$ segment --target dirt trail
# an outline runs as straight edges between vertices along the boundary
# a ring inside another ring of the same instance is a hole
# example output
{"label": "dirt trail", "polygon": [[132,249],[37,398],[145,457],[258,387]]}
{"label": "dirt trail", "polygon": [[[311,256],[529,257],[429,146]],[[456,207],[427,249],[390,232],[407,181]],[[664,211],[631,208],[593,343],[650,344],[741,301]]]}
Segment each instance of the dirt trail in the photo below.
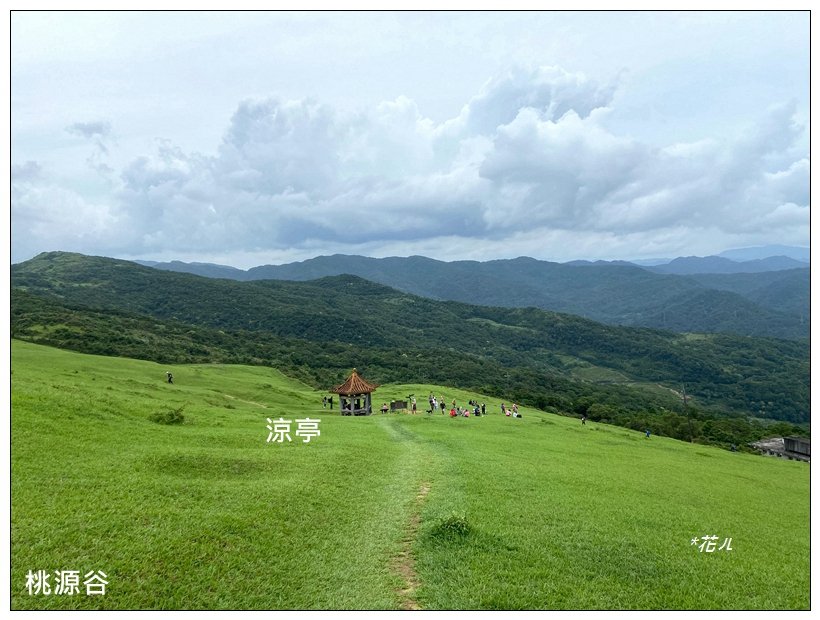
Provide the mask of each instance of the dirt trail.
{"label": "dirt trail", "polygon": [[401,610],[416,610],[420,609],[415,597],[415,591],[420,584],[415,569],[415,560],[412,553],[412,546],[416,538],[421,518],[421,508],[431,486],[428,482],[423,482],[418,492],[410,519],[407,525],[399,554],[392,559],[391,570],[402,578],[404,585],[397,592],[401,601]]}

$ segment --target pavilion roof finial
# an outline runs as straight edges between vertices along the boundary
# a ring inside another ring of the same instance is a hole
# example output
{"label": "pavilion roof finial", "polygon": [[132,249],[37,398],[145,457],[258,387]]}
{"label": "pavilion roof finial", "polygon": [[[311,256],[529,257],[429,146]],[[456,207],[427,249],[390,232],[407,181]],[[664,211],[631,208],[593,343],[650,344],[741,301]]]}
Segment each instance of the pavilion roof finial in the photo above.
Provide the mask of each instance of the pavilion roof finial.
{"label": "pavilion roof finial", "polygon": [[357,371],[355,367],[346,382],[331,389],[330,392],[345,395],[363,394],[373,392],[379,386],[376,384],[371,384],[358,375]]}

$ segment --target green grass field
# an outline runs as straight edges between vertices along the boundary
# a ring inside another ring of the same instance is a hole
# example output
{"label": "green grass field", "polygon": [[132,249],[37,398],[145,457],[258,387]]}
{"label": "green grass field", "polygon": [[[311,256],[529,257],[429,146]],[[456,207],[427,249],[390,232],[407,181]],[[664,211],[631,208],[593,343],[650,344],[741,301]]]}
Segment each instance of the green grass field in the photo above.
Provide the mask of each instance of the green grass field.
{"label": "green grass field", "polygon": [[[500,401],[452,389],[420,385],[382,385],[374,395],[374,406],[415,393],[419,403],[419,415],[391,414],[352,419],[321,408],[321,394],[268,368],[229,366],[162,366],[148,362],[83,355],[15,341],[12,345],[12,609],[809,609],[809,465],[724,451],[594,423],[525,409],[521,420],[499,415]],[[103,571],[109,580],[105,595],[28,594],[26,575],[41,570],[53,574],[62,570]],[[268,443],[267,417],[288,419],[319,418],[321,435],[308,442]],[[485,400],[489,416],[466,419],[424,414],[430,391],[451,401]],[[691,539],[711,535],[731,540],[732,551],[701,552]],[[179,425],[158,424],[148,417],[181,408],[186,421]],[[174,373],[175,384],[164,383],[166,369]]]}

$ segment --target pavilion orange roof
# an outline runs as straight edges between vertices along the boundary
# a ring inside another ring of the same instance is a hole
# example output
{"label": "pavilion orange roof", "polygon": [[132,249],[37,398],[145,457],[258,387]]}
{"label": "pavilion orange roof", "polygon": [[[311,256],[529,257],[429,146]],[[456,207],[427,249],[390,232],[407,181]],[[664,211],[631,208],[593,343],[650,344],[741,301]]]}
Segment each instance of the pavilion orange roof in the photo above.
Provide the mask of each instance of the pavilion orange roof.
{"label": "pavilion orange roof", "polygon": [[348,395],[371,393],[378,387],[378,385],[369,383],[359,376],[355,368],[345,383],[330,389],[330,392],[347,396]]}

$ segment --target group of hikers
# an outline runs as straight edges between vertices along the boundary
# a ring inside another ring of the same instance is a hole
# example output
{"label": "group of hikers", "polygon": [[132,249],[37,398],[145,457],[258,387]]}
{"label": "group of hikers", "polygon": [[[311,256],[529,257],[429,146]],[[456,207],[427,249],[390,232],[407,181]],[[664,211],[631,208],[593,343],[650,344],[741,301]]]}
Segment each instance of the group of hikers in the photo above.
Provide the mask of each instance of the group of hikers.
{"label": "group of hikers", "polygon": [[[467,405],[463,407],[458,404],[455,398],[448,407],[446,399],[443,397],[437,398],[431,393],[428,398],[428,402],[429,408],[426,410],[428,414],[433,414],[439,412],[443,415],[449,414],[450,417],[479,417],[487,414],[486,403],[480,403],[476,400],[469,400]],[[522,417],[518,410],[517,403],[508,408],[503,402],[501,405],[501,413],[509,417]],[[417,403],[415,397],[411,395],[409,410],[411,414],[417,414]],[[393,409],[384,402],[380,409],[383,414]]]}

